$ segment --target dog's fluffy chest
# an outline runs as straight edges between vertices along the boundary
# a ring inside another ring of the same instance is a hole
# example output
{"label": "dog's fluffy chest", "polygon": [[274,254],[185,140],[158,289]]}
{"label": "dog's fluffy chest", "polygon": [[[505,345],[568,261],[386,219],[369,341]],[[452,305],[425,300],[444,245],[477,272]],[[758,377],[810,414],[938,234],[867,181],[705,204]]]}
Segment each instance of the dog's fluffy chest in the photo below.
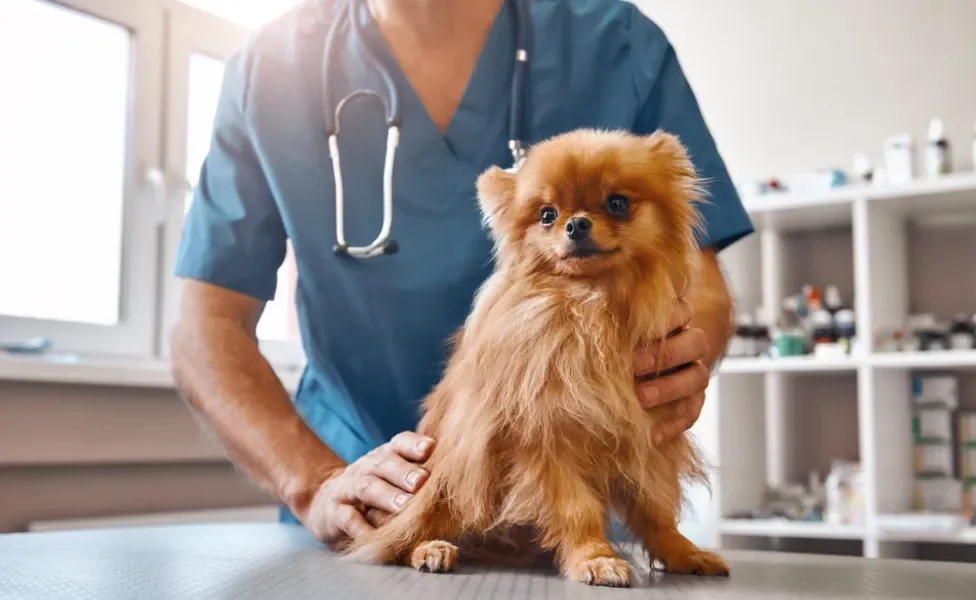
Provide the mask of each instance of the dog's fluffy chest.
{"label": "dog's fluffy chest", "polygon": [[525,443],[545,441],[555,434],[593,437],[605,445],[643,416],[636,398],[633,365],[634,348],[642,332],[633,331],[628,317],[599,289],[576,286],[531,287],[502,279],[496,275],[480,296],[465,331],[462,347],[464,368],[458,371],[473,376],[471,397],[479,398],[478,406],[507,423]]}

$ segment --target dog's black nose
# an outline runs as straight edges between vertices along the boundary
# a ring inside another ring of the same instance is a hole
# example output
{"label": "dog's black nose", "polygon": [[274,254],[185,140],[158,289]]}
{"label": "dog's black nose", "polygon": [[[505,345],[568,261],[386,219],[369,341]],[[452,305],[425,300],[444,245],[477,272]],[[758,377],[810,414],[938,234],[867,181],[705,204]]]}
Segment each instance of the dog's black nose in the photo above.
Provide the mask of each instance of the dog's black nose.
{"label": "dog's black nose", "polygon": [[584,217],[575,217],[570,219],[569,219],[566,225],[566,232],[569,239],[575,241],[583,240],[589,237],[592,224],[588,218]]}

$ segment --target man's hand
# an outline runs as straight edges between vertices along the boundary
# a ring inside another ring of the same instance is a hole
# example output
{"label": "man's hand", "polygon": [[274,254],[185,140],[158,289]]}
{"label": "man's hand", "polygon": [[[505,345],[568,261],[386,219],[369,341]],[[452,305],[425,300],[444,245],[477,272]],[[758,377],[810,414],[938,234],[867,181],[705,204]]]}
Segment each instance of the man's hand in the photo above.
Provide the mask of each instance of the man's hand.
{"label": "man's hand", "polygon": [[318,488],[305,515],[300,516],[301,522],[322,542],[331,545],[346,537],[355,539],[381,524],[392,514],[399,512],[427,480],[429,473],[415,464],[428,459],[435,441],[412,432],[403,432],[350,465],[337,469]]}
{"label": "man's hand", "polygon": [[706,388],[709,382],[709,370],[704,364],[709,354],[708,338],[703,330],[690,325],[692,313],[690,306],[682,300],[669,328],[671,332],[667,338],[639,351],[635,358],[635,370],[638,380],[638,396],[645,407],[650,408],[681,400],[676,418],[672,421],[662,423],[654,433],[653,443],[659,445],[674,438],[691,427],[699,418],[704,402]]}

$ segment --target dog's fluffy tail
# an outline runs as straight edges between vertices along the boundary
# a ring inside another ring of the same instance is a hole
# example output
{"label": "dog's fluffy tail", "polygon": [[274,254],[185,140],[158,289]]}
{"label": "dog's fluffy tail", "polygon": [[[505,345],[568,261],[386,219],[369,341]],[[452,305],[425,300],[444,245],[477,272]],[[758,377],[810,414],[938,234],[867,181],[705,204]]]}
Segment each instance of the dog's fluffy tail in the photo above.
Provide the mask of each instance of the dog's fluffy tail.
{"label": "dog's fluffy tail", "polygon": [[344,557],[356,561],[387,564],[402,563],[409,559],[409,554],[417,544],[425,541],[441,539],[437,530],[441,511],[446,508],[439,490],[439,483],[432,476],[410,501],[405,508],[380,526],[355,540],[342,550]]}

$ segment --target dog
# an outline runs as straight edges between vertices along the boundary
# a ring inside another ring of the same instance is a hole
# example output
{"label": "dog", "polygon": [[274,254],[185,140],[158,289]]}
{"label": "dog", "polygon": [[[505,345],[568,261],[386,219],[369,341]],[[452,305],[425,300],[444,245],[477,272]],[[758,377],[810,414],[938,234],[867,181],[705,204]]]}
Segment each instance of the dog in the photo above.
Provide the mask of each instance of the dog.
{"label": "dog", "polygon": [[478,539],[516,537],[513,531],[532,531],[534,548],[552,553],[564,578],[593,585],[629,586],[633,579],[629,563],[619,557],[605,535],[610,512],[616,513],[667,572],[727,576],[729,569],[720,557],[697,547],[677,531],[683,482],[708,482],[704,463],[687,433],[659,447],[652,444],[652,428],[677,407],[642,408],[637,397],[633,360],[635,350],[667,336],[668,317],[693,282],[700,257],[694,234],[700,223],[701,181],[677,137],[660,131],[644,137],[624,132],[583,129],[553,137],[533,147],[516,173],[493,166],[479,176],[476,186],[480,209],[494,245],[495,270],[478,291],[470,315],[452,341],[452,353],[441,380],[424,401],[419,432],[437,440],[426,466],[431,477],[403,510],[381,526],[340,550],[348,557],[382,563],[405,564],[430,572],[452,571],[469,550],[476,553]]}

